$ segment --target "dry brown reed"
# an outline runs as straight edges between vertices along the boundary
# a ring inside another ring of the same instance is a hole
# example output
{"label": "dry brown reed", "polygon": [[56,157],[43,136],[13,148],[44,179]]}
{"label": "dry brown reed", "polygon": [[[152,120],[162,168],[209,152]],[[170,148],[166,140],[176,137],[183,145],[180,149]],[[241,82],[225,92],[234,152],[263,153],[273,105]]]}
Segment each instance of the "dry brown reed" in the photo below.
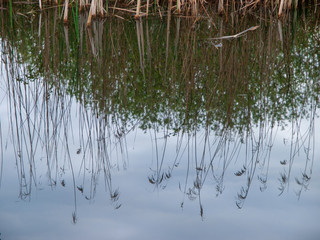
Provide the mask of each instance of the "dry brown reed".
{"label": "dry brown reed", "polygon": [[[106,17],[109,9],[113,9],[112,13],[114,16],[114,11],[117,10],[123,13],[132,14],[134,11],[134,18],[138,19],[144,16],[147,17],[151,14],[154,15],[159,15],[162,17],[164,11],[168,11],[173,12],[173,14],[198,17],[207,15],[208,11],[222,15],[227,15],[233,12],[244,14],[256,9],[259,6],[269,11],[267,12],[276,13],[280,17],[284,16],[288,10],[299,8],[297,6],[308,4],[312,2],[316,8],[317,3],[312,1],[298,0],[244,0],[240,1],[234,0],[212,0],[208,1],[202,0],[170,0],[162,1],[156,0],[152,1],[148,0],[133,0],[126,2],[119,0],[113,0],[113,2],[100,0],[64,0],[63,6],[64,4],[63,22],[67,24],[69,15],[69,7],[75,7],[80,12],[89,11],[89,16],[87,20],[87,27],[90,27],[93,19],[97,17]],[[44,9],[43,4],[49,4],[58,5],[58,1],[39,0],[39,8],[40,10]],[[20,2],[22,6],[25,2]],[[17,1],[15,4],[20,4]]]}

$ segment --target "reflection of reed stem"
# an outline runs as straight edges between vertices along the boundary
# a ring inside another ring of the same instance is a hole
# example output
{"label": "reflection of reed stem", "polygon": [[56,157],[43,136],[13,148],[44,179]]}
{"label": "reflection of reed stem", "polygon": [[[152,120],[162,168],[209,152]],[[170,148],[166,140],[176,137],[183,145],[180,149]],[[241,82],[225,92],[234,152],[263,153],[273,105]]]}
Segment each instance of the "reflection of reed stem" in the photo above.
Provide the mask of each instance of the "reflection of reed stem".
{"label": "reflection of reed stem", "polygon": [[[119,192],[112,181],[112,169],[121,165],[125,168],[128,156],[126,136],[133,128],[140,127],[152,135],[156,159],[149,182],[160,188],[164,187],[179,165],[187,164],[182,181],[183,200],[198,198],[201,216],[204,211],[201,200],[203,185],[215,186],[217,196],[223,193],[226,173],[231,170],[232,163],[241,160],[239,169],[234,174],[238,179],[244,178],[243,186],[239,189],[237,205],[242,208],[256,175],[261,183],[261,190],[265,189],[268,178],[270,155],[277,127],[289,118],[292,123],[291,151],[288,162],[281,161],[284,169],[280,177],[280,191],[288,187],[289,178],[295,177],[292,170],[294,159],[305,148],[307,158],[302,175],[295,179],[301,190],[306,188],[311,176],[312,160],[313,122],[306,134],[300,131],[302,117],[315,116],[307,107],[311,100],[315,101],[318,91],[313,79],[317,79],[315,74],[301,78],[294,76],[295,72],[317,72],[312,59],[318,59],[318,48],[307,53],[301,46],[294,49],[296,56],[292,58],[291,32],[290,25],[272,20],[265,27],[259,22],[258,34],[249,34],[243,39],[220,39],[216,47],[201,41],[202,36],[211,36],[208,26],[199,22],[194,29],[186,20],[171,21],[171,14],[169,10],[166,26],[159,27],[151,21],[147,22],[144,29],[142,19],[136,22],[136,32],[132,30],[132,25],[122,21],[109,22],[107,28],[100,22],[93,22],[90,29],[85,30],[85,16],[79,18],[80,44],[72,39],[73,28],[67,28],[59,35],[58,24],[50,27],[50,14],[43,13],[33,29],[40,28],[29,39],[37,38],[38,48],[31,56],[19,48],[20,38],[28,44],[28,38],[3,31],[3,55],[7,76],[10,128],[16,159],[21,199],[29,195],[33,187],[39,187],[36,154],[44,148],[49,185],[54,188],[58,179],[65,184],[67,171],[71,174],[75,202],[74,219],[76,215],[77,188],[84,198],[89,200],[94,198],[100,175],[103,180],[107,194],[116,208],[121,205],[117,201]],[[77,177],[77,163],[73,161],[72,136],[75,122],[71,121],[75,107],[79,126],[79,140],[76,153],[80,158],[81,164]],[[235,16],[231,23],[220,19],[220,36],[236,34],[239,21],[243,25],[252,23]],[[313,31],[298,33],[295,41],[304,46],[302,35],[308,35],[311,42],[308,46],[317,47]],[[170,137],[176,136],[175,155],[167,165]],[[148,62],[145,62],[144,33],[146,37]],[[307,69],[302,68],[300,61],[307,60]],[[169,38],[171,29],[175,29],[175,38]],[[77,57],[73,56],[79,47],[80,53]],[[279,35],[283,47],[279,49]],[[19,62],[30,62],[27,67]],[[69,54],[63,54],[66,48]]]}

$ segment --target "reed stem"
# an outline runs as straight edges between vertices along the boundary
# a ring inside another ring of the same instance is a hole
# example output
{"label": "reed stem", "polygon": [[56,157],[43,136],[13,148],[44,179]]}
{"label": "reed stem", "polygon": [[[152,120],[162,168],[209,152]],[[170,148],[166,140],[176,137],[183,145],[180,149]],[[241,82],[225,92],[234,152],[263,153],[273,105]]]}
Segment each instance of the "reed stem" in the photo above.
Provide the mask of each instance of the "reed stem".
{"label": "reed stem", "polygon": [[137,6],[135,18],[136,20],[140,18],[140,14],[141,0],[138,0],[137,2]]}
{"label": "reed stem", "polygon": [[91,26],[92,18],[93,4],[91,4],[88,18],[86,26],[88,28]]}
{"label": "reed stem", "polygon": [[[202,7],[206,15],[208,15],[206,11],[208,4],[217,5],[217,11],[219,15],[230,13],[239,12],[244,15],[248,12],[254,10],[258,5],[265,9],[270,8],[272,9],[272,14],[278,14],[278,17],[282,17],[286,12],[292,9],[297,9],[299,4],[299,0],[217,0],[213,1],[197,0],[176,0],[171,4],[175,4],[174,11],[177,15],[190,12],[193,17],[197,16]],[[77,6],[78,12],[82,12],[89,8],[89,17],[87,20],[87,26],[90,26],[92,19],[94,19],[98,16],[103,18],[107,14],[109,9],[113,9],[113,13],[116,9],[125,12],[134,12],[134,18],[138,19],[143,16],[149,17],[150,0],[146,0],[146,5],[142,5],[141,0],[128,0],[125,7],[117,6],[117,4],[124,4],[123,0],[112,0],[113,7],[108,5],[110,5],[109,0],[72,0],[70,3],[70,0],[38,0],[40,10],[43,10],[43,4],[53,4],[59,6],[59,12],[62,5],[64,7],[63,14],[63,22],[68,23],[68,12],[69,4],[76,4]],[[154,13],[158,13],[161,19],[163,10],[162,7],[159,0],[154,0]],[[9,10],[12,18],[12,0],[8,0],[9,4]],[[316,10],[318,4],[316,0],[312,2]],[[22,0],[17,0],[16,5],[17,3],[24,4]],[[146,13],[141,12],[141,8],[145,8]],[[307,1],[303,0],[301,2],[302,6]],[[167,10],[172,11],[173,5]],[[165,0],[166,4],[171,0]],[[167,9],[169,5],[167,4]]]}
{"label": "reed stem", "polygon": [[65,0],[65,4],[64,15],[63,21],[65,25],[68,21],[68,10],[69,0]]}
{"label": "reed stem", "polygon": [[218,12],[221,16],[224,12],[223,0],[219,0],[218,8]]}
{"label": "reed stem", "polygon": [[80,12],[83,12],[85,8],[85,1],[84,0],[80,0],[80,4],[79,9]]}
{"label": "reed stem", "polygon": [[147,0],[147,7],[146,18],[148,18],[149,6],[149,0]]}

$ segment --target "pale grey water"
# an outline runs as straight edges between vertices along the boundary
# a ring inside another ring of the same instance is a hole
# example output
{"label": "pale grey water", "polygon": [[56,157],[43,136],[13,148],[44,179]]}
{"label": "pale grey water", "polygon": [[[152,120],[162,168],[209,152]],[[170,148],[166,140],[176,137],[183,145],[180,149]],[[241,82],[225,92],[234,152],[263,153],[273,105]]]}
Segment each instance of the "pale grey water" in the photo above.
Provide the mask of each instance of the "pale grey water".
{"label": "pale grey water", "polygon": [[[283,139],[288,137],[291,131],[278,131],[270,158],[270,165],[268,187],[264,192],[260,192],[258,179],[254,179],[249,195],[242,209],[238,209],[235,204],[236,194],[245,181],[234,174],[241,165],[242,158],[240,154],[237,164],[231,163],[225,176],[224,181],[225,188],[221,196],[215,197],[214,183],[205,185],[201,193],[204,216],[200,216],[198,200],[190,201],[185,196],[185,203],[183,209],[179,206],[183,198],[183,192],[179,190],[179,182],[183,183],[186,173],[186,156],[182,158],[181,168],[177,168],[165,189],[158,189],[149,183],[147,177],[150,173],[150,168],[155,166],[155,155],[152,151],[151,136],[138,130],[127,136],[127,144],[128,156],[126,170],[121,167],[112,169],[112,185],[120,191],[120,208],[116,210],[111,202],[104,185],[102,174],[98,180],[96,194],[93,200],[87,201],[81,193],[77,190],[77,223],[73,225],[71,216],[74,209],[74,204],[72,180],[68,169],[64,178],[67,186],[63,187],[58,183],[54,188],[49,187],[47,178],[45,165],[41,166],[40,155],[35,160],[39,162],[38,175],[38,186],[33,188],[31,196],[22,201],[19,197],[19,188],[15,163],[7,119],[7,104],[5,94],[2,90],[1,115],[1,126],[4,151],[2,177],[0,195],[0,222],[2,239],[156,239],[192,239],[200,237],[204,239],[318,239],[320,233],[319,222],[320,202],[319,145],[319,118],[315,122],[315,152],[312,179],[307,191],[303,191],[299,200],[296,194],[299,188],[295,181],[290,179],[290,188],[279,197],[279,174],[283,167],[279,163],[289,155],[289,146],[284,146]],[[77,137],[74,137],[74,144],[69,145],[74,167],[76,180],[80,185],[83,177],[78,175],[80,165],[77,161]],[[304,154],[295,158],[293,176],[299,176],[304,168]],[[176,139],[170,136],[167,152],[174,152]],[[308,126],[308,121],[303,121],[302,125]],[[78,125],[74,124],[72,129],[77,129]],[[195,167],[192,163],[190,168],[194,171]],[[75,124],[77,117],[74,113]],[[73,109],[77,108],[74,102]]]}

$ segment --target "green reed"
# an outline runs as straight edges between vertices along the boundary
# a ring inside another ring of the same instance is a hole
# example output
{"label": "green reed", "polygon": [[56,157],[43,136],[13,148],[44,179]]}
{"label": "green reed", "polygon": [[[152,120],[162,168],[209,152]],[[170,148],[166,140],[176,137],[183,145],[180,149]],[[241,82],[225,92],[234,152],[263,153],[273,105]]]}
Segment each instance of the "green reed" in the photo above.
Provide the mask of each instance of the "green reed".
{"label": "green reed", "polygon": [[13,11],[12,4],[12,0],[9,0],[9,6],[10,20],[10,24],[12,28],[13,26]]}
{"label": "green reed", "polygon": [[75,29],[77,40],[78,43],[80,39],[79,28],[79,17],[78,4],[76,1],[76,4],[75,9],[73,6],[72,9],[73,18]]}

